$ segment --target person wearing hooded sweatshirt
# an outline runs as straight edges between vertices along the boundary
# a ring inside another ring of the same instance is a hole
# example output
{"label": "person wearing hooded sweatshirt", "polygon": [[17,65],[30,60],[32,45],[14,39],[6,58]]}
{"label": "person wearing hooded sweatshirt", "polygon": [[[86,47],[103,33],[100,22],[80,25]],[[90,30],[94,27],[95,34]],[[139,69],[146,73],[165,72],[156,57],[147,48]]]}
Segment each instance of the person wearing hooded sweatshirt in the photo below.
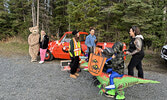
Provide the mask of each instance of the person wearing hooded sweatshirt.
{"label": "person wearing hooded sweatshirt", "polygon": [[71,59],[70,68],[71,68],[70,72],[70,76],[71,78],[75,78],[76,79],[79,75],[79,73],[77,73],[77,68],[79,68],[79,57],[81,54],[81,53],[85,54],[84,53],[81,48],[81,45],[79,39],[80,34],[79,33],[77,30],[74,30],[73,33],[72,31],[73,37],[70,42],[69,47],[69,52]]}
{"label": "person wearing hooded sweatshirt", "polygon": [[126,54],[131,55],[132,55],[132,57],[128,66],[128,75],[134,76],[134,68],[135,66],[138,71],[138,77],[143,78],[144,78],[144,76],[142,66],[142,60],[144,57],[143,41],[144,39],[140,32],[140,31],[139,27],[133,26],[134,27],[130,28],[130,33],[129,31],[131,38],[131,40],[129,44],[129,48],[126,52]]}

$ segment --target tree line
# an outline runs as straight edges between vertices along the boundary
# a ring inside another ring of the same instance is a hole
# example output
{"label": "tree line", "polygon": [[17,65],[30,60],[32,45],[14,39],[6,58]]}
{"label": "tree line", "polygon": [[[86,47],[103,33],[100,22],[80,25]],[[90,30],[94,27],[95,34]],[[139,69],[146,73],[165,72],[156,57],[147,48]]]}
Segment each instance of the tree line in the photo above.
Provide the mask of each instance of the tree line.
{"label": "tree line", "polygon": [[[99,41],[113,42],[118,41],[122,41],[128,44],[129,40],[129,30],[132,25],[139,26],[143,35],[145,39],[144,43],[146,48],[161,48],[167,41],[167,22],[166,20],[167,0],[39,0],[39,29],[45,30],[48,35],[56,35],[58,39],[61,36],[67,31],[72,31],[75,29],[82,31],[89,32],[89,27],[96,27],[96,35]],[[38,0],[0,0],[0,40],[4,39],[8,37],[16,36],[20,36],[26,39],[30,33],[28,28],[36,25],[37,17],[37,10],[38,6],[37,2]]]}

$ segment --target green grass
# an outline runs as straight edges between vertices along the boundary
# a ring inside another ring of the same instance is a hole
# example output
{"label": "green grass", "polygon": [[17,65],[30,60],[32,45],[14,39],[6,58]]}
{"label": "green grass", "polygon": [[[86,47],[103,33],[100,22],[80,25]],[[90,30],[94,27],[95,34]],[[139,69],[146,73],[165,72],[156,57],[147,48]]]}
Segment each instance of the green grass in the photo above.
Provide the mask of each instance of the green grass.
{"label": "green grass", "polygon": [[[29,46],[28,45],[27,41],[22,39],[18,37],[12,37],[14,38],[10,38],[5,41],[0,41],[0,53],[1,51],[0,55],[8,56],[17,55],[27,55],[29,54],[28,51]],[[146,50],[148,51],[145,51],[145,56],[143,60],[142,61],[143,65],[146,66],[159,65],[163,64],[163,65],[167,63],[160,57],[160,52],[156,52],[156,53],[150,50]],[[132,56],[126,56],[125,64],[128,65]]]}
{"label": "green grass", "polygon": [[[161,65],[165,65],[166,62],[160,57],[160,52],[156,52],[156,53],[152,51],[147,50],[146,52],[145,50],[145,55],[142,61],[143,66],[150,66]],[[125,64],[128,65],[131,59],[131,56],[126,56]]]}
{"label": "green grass", "polygon": [[28,53],[28,46],[27,42],[23,40],[19,40],[17,37],[17,39],[15,38],[13,39],[8,39],[10,40],[3,42],[5,41],[1,41],[0,44],[0,49],[1,55],[7,56],[18,55],[27,55]]}

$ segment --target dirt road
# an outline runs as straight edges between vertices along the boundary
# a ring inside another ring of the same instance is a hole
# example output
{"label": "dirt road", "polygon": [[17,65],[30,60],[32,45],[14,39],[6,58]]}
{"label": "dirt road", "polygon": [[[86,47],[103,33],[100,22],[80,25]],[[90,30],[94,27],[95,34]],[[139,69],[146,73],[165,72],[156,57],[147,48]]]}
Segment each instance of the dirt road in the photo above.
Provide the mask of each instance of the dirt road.
{"label": "dirt road", "polygon": [[[80,73],[80,77],[77,78],[79,79],[72,79],[69,77],[69,73],[61,71],[60,69],[59,62],[61,60],[55,60],[42,64],[38,64],[38,62],[32,63],[31,64],[29,56],[4,57],[0,56],[0,100],[113,100],[115,99],[105,97],[98,94],[99,89],[96,87],[92,85],[92,76],[87,72],[83,71]],[[145,72],[144,70],[145,76],[145,78],[150,79],[156,80],[162,82],[159,84],[148,84],[136,85],[132,87],[125,89],[125,92],[126,100],[166,100],[167,96],[167,68],[163,66],[160,67],[156,66],[148,66],[149,68],[146,66],[144,66]],[[125,70],[125,73],[127,73],[127,70]]]}

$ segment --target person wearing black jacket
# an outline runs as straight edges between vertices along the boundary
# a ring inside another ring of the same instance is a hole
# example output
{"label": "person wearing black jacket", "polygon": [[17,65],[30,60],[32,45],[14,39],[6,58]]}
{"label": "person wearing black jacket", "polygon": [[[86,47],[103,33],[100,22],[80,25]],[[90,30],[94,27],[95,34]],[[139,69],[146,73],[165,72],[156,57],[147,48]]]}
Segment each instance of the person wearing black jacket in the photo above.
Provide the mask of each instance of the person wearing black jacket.
{"label": "person wearing black jacket", "polygon": [[45,32],[46,31],[41,30],[41,35],[39,40],[40,46],[40,57],[41,59],[39,63],[41,64],[44,63],[45,56],[48,46],[49,39]]}
{"label": "person wearing black jacket", "polygon": [[134,26],[131,28],[130,29],[130,33],[129,31],[131,38],[131,40],[129,44],[129,48],[126,52],[126,54],[131,55],[132,55],[131,61],[130,62],[128,66],[128,75],[134,76],[134,68],[135,66],[138,71],[138,77],[143,78],[144,78],[144,76],[142,66],[142,60],[144,57],[143,41],[144,39],[140,32],[140,29],[138,27]]}

